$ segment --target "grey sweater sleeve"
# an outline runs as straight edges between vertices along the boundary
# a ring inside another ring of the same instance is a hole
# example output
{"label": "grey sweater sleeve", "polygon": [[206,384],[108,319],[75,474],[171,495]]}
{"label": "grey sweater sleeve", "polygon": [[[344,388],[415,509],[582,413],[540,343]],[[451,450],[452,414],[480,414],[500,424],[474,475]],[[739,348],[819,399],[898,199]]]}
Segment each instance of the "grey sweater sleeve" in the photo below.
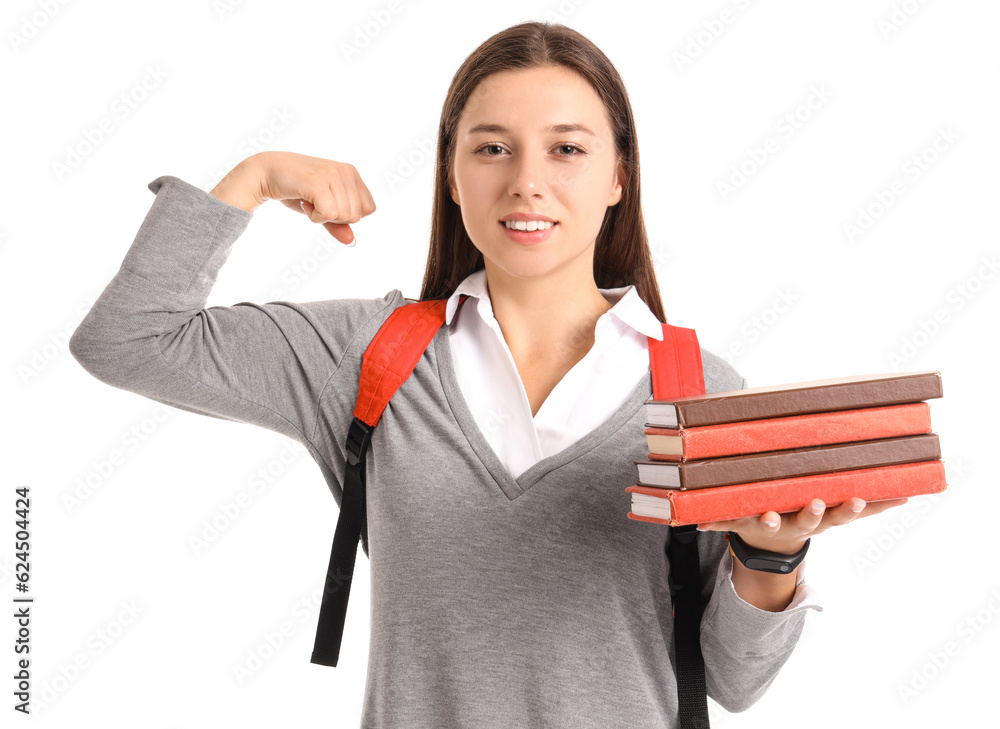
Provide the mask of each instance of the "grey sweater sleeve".
{"label": "grey sweater sleeve", "polygon": [[317,427],[320,396],[336,372],[354,338],[369,320],[392,309],[403,297],[394,290],[381,299],[343,299],[306,303],[280,301],[261,304],[248,302],[204,308],[218,272],[254,214],[229,205],[175,176],[161,176],[147,185],[156,196],[120,268],[70,338],[69,347],[74,358],[100,381],[187,411],[268,428],[305,443],[316,460],[323,464],[312,441]]}
{"label": "grey sweater sleeve", "polygon": [[[706,687],[709,695],[730,713],[744,711],[760,699],[774,680],[796,645],[803,629],[807,609],[822,611],[822,607],[810,600],[799,600],[799,591],[788,609],[780,612],[769,612],[747,603],[736,593],[732,580],[732,558],[722,532],[706,531],[699,535],[699,559],[701,567],[703,597],[710,597],[703,615],[701,629],[701,642],[706,671]],[[747,382],[731,366],[719,357],[703,349],[702,354],[706,383],[710,380],[719,384],[708,391],[745,389]]]}

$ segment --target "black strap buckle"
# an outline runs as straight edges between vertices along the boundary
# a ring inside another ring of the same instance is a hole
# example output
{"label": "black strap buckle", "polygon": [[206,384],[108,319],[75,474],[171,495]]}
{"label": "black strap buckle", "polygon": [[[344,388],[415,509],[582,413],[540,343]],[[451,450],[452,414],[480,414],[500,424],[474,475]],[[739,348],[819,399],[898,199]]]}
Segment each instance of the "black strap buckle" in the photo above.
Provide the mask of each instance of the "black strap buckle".
{"label": "black strap buckle", "polygon": [[352,466],[358,465],[360,461],[361,453],[367,449],[374,427],[368,425],[355,416],[351,424],[346,442],[347,456],[348,463]]}

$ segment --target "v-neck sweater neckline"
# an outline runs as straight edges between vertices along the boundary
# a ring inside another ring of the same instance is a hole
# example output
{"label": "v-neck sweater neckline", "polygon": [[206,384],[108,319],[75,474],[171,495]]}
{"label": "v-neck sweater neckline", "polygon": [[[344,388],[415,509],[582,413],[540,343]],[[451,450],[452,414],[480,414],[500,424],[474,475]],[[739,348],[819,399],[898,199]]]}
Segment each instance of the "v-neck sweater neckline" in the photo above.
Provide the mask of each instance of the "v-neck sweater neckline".
{"label": "v-neck sweater neckline", "polygon": [[438,375],[452,413],[476,454],[510,500],[518,498],[549,473],[573,461],[600,444],[631,421],[645,401],[652,397],[652,380],[650,369],[636,384],[627,398],[604,421],[566,448],[537,462],[517,477],[513,476],[497,455],[486,439],[472,413],[458,383],[447,327],[443,326],[436,334],[433,340]]}

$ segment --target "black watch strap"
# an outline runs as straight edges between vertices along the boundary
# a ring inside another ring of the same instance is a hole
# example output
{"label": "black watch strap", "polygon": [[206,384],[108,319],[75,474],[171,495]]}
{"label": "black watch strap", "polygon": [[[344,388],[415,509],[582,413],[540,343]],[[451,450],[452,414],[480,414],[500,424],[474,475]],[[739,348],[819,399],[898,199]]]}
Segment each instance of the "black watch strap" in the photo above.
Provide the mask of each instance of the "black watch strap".
{"label": "black watch strap", "polygon": [[748,545],[734,532],[727,532],[726,537],[733,553],[740,562],[749,569],[766,572],[782,574],[791,573],[803,560],[807,552],[811,539],[808,539],[799,551],[793,554],[785,554],[763,550]]}

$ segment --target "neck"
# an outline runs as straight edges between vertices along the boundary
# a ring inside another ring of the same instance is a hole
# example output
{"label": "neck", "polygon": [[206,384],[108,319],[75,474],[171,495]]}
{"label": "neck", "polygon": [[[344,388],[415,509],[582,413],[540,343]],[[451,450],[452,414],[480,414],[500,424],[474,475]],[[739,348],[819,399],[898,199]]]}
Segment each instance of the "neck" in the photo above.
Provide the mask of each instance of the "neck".
{"label": "neck", "polygon": [[516,361],[557,362],[568,358],[577,361],[593,346],[596,321],[613,306],[600,292],[594,280],[591,266],[585,276],[568,268],[552,273],[544,278],[526,279],[517,278],[495,269],[487,260],[487,283],[494,316]]}

